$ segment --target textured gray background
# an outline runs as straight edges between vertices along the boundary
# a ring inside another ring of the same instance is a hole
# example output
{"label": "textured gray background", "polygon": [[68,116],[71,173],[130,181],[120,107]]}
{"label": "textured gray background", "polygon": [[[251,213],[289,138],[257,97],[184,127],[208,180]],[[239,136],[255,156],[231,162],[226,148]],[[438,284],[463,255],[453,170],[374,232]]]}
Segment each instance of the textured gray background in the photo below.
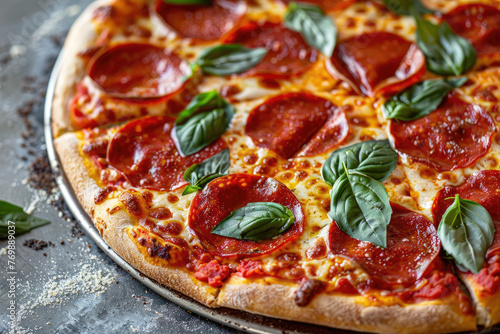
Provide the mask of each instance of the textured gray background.
{"label": "textured gray background", "polygon": [[[0,0],[0,198],[27,208],[31,205],[35,207],[34,214],[47,219],[53,223],[16,238],[17,255],[16,259],[18,284],[16,301],[18,306],[17,333],[235,333],[234,331],[192,314],[149,291],[120,268],[98,249],[88,236],[73,236],[72,226],[74,222],[61,218],[58,210],[46,202],[41,191],[30,188],[26,181],[29,175],[28,167],[36,158],[43,156],[44,146],[42,129],[43,119],[43,99],[34,96],[42,94],[52,65],[60,49],[59,37],[63,38],[77,16],[91,0]],[[115,277],[112,284],[106,284],[98,291],[65,296],[46,305],[40,304],[39,297],[47,294],[43,286],[52,281],[61,284],[78,274],[85,265],[94,276],[100,270],[103,276]],[[6,274],[7,256],[3,255],[0,259],[0,333],[8,332],[7,307],[8,303]],[[35,99],[29,119],[36,131],[26,141],[20,134],[27,133],[25,124],[15,110]],[[50,241],[56,246],[37,251],[22,245],[25,240],[33,238]],[[7,246],[7,241],[0,241],[0,249]],[[28,143],[24,149],[21,143]],[[66,240],[62,246],[60,240]]]}

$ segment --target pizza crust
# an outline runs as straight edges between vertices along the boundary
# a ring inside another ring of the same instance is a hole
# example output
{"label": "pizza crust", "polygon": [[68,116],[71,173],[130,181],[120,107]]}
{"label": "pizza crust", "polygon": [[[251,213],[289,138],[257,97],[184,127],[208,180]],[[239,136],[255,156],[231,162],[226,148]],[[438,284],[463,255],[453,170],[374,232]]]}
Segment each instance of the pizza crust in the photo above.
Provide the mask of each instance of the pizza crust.
{"label": "pizza crust", "polygon": [[80,147],[80,141],[74,133],[66,133],[54,140],[54,145],[58,154],[62,168],[84,210],[92,217],[95,205],[94,202],[94,196],[101,189],[97,184],[89,175],[87,168],[85,166],[84,159],[79,155]]}
{"label": "pizza crust", "polygon": [[62,62],[55,88],[52,109],[52,131],[55,138],[62,134],[69,131],[74,130],[72,124],[70,116],[70,107],[71,100],[75,93],[77,85],[84,78],[86,71],[86,66],[84,61],[77,55],[92,46],[97,37],[92,20],[93,14],[96,9],[102,6],[112,3],[114,0],[101,0],[91,3],[75,22],[69,32],[60,55]]}
{"label": "pizza crust", "polygon": [[458,311],[458,301],[454,300],[422,304],[402,306],[398,305],[386,306],[368,306],[361,303],[363,297],[335,295],[322,293],[317,296],[306,307],[300,307],[295,304],[293,295],[299,285],[287,283],[249,283],[244,279],[234,275],[221,289],[217,301],[217,305],[273,317],[351,330],[382,333],[437,333],[476,330],[476,320],[474,315],[466,315]]}

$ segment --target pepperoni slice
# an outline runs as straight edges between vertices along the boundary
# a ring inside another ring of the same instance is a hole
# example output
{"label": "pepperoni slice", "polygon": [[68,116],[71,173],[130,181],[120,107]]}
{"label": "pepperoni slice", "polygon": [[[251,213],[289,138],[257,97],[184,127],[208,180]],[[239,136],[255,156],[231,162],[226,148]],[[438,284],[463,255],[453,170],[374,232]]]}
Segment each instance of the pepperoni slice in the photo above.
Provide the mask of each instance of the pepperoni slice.
{"label": "pepperoni slice", "polygon": [[114,46],[95,55],[89,67],[89,77],[108,95],[116,97],[133,99],[156,98],[173,94],[181,88],[184,81],[183,77],[190,72],[188,64],[172,51],[149,44],[139,44],[131,43]]}
{"label": "pepperoni slice", "polygon": [[384,32],[372,32],[352,37],[338,44],[330,60],[327,64],[327,69],[332,76],[341,78],[349,83],[351,87],[359,93],[372,96],[379,92],[386,93],[400,91],[418,81],[421,75],[425,74],[425,57],[415,44],[395,34]]}
{"label": "pepperoni slice", "polygon": [[[314,4],[322,8],[323,10],[328,11],[336,11],[344,9],[348,7],[357,0],[303,0],[299,2]],[[276,0],[274,1],[281,2],[287,4],[288,4],[294,1],[295,0]]]}
{"label": "pepperoni slice", "polygon": [[447,186],[440,190],[433,203],[432,212],[435,225],[438,226],[444,213],[453,202],[453,199],[447,199],[458,194],[460,198],[474,201],[482,205],[490,214],[495,224],[495,235],[493,243],[488,251],[487,256],[500,248],[500,171],[496,170],[483,170],[473,173],[461,186]]}
{"label": "pepperoni slice", "polygon": [[[248,257],[259,256],[273,251],[298,238],[303,232],[305,220],[304,214],[300,203],[292,192],[285,186],[274,179],[261,176],[246,174],[233,174],[216,179],[208,184],[206,188],[197,194],[192,203],[189,214],[189,225],[199,239],[205,250],[215,255],[226,256]],[[295,217],[295,222],[285,233],[274,239],[259,242],[240,240],[212,234],[211,230],[232,212],[253,202],[271,202],[280,204],[290,209]]]}
{"label": "pepperoni slice", "polygon": [[290,158],[294,156],[311,156],[325,152],[339,145],[347,136],[349,132],[349,126],[344,112],[332,104],[329,100],[306,93],[288,93],[271,98],[251,111],[247,120],[245,131],[257,146],[268,148],[274,151],[284,158]]}
{"label": "pepperoni slice", "polygon": [[426,218],[399,205],[391,203],[393,213],[387,229],[387,248],[383,249],[370,243],[357,240],[339,230],[336,224],[332,223],[330,230],[330,248],[333,254],[347,257],[357,262],[374,278],[390,284],[411,284],[421,277],[440,251],[440,242],[434,225]]}
{"label": "pepperoni slice", "polygon": [[131,186],[163,191],[168,191],[176,189],[188,183],[182,177],[188,167],[195,163],[199,163],[226,148],[225,142],[221,139],[194,155],[187,157],[182,157],[177,150],[170,133],[174,126],[174,119],[166,116],[152,116],[133,121],[127,124],[116,133],[109,144],[107,158],[110,165],[122,173],[129,182]]}
{"label": "pepperoni slice", "polygon": [[490,149],[491,137],[496,130],[493,121],[487,112],[479,106],[467,103],[450,93],[447,98],[440,107],[429,115],[413,121],[405,122],[391,122],[390,131],[394,139],[394,148],[418,161],[431,165],[441,172],[470,166]]}
{"label": "pepperoni slice", "polygon": [[266,48],[268,52],[262,61],[256,66],[244,73],[244,75],[251,76],[260,76],[276,78],[285,78],[298,75],[304,72],[317,60],[319,53],[308,45],[299,33],[288,29],[279,23],[266,22],[261,25],[255,22],[250,22],[230,35],[225,41],[225,43],[237,43],[251,48],[262,47]]}
{"label": "pepperoni slice", "polygon": [[180,5],[168,4],[162,0],[157,0],[156,5],[156,11],[166,24],[172,28],[180,35],[184,37],[210,41],[219,39],[231,30],[237,25],[245,13],[247,7],[245,1],[213,0],[213,5]]}
{"label": "pepperoni slice", "polygon": [[479,55],[491,55],[500,52],[500,10],[491,6],[480,4],[471,4],[458,7],[443,16],[443,20],[447,22],[454,32],[470,41],[474,46]]}

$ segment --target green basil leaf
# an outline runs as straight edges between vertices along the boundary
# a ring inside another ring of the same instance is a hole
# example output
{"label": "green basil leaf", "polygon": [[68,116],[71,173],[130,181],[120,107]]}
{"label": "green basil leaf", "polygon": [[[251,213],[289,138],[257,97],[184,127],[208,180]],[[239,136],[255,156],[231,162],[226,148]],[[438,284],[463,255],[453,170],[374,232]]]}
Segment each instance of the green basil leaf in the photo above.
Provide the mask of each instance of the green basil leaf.
{"label": "green basil leaf", "polygon": [[206,74],[222,76],[241,73],[250,69],[259,64],[268,52],[266,48],[247,48],[239,44],[226,44],[209,48],[202,51],[194,66],[195,68],[199,67]]}
{"label": "green basil leaf", "polygon": [[196,96],[184,111],[182,111],[178,118],[173,132],[179,152],[184,156],[188,156],[197,152],[208,146],[219,138],[227,129],[234,115],[234,107],[219,96],[215,90],[207,93],[203,93]]}
{"label": "green basil leaf", "polygon": [[200,164],[194,164],[188,168],[184,174],[184,179],[190,183],[190,186],[186,187],[182,194],[185,195],[202,189],[210,182],[215,179],[228,174],[230,165],[230,160],[229,149],[224,149],[224,150],[213,156],[207,159]]}
{"label": "green basil leaf", "polygon": [[[22,208],[13,204],[9,203],[5,201],[0,201],[0,235],[5,237],[9,234],[9,226],[14,226],[16,227],[14,229],[11,227],[10,230],[14,230],[15,235],[19,235],[28,232],[32,229],[45,225],[50,223],[50,221],[43,219],[35,217],[24,212]],[[9,221],[16,223],[9,225]]]}
{"label": "green basil leaf", "polygon": [[227,217],[220,222],[210,233],[242,240],[259,241],[276,238],[292,226],[295,220],[293,213],[287,208],[279,204],[270,202],[257,202],[247,204],[246,206],[234,211]]}
{"label": "green basil leaf", "polygon": [[284,22],[286,26],[292,30],[299,32],[310,46],[318,50],[328,57],[331,57],[337,40],[337,30],[332,18],[324,14],[323,10],[317,6],[309,4],[291,2],[285,15]]}
{"label": "green basil leaf", "polygon": [[344,172],[343,163],[345,163],[347,169],[356,171],[364,174],[372,178],[381,182],[389,176],[396,166],[398,157],[397,153],[392,148],[388,140],[372,140],[359,143],[334,151],[325,162],[322,167],[321,174],[324,181],[332,186],[336,181]]}
{"label": "green basil leaf", "polygon": [[458,78],[456,79],[449,79],[427,80],[412,86],[408,89],[394,96],[384,104],[383,109],[384,115],[389,119],[395,119],[405,121],[409,121],[418,119],[428,115],[437,109],[447,94],[453,89],[462,86],[467,80],[467,78]]}
{"label": "green basil leaf", "polygon": [[432,72],[442,75],[461,75],[470,69],[476,63],[476,51],[470,42],[454,33],[445,21],[440,25],[436,25],[424,19],[419,15],[415,16],[417,24],[417,45],[424,54],[426,58],[427,68]]}
{"label": "green basil leaf", "polygon": [[392,210],[389,201],[389,197],[384,186],[378,181],[361,173],[354,171],[345,169],[345,172],[336,181],[332,188],[331,195],[331,209],[328,215],[331,219],[335,221],[340,230],[341,230],[350,236],[359,240],[368,242],[384,248],[387,246],[387,226],[390,221]]}
{"label": "green basil leaf", "polygon": [[163,0],[164,2],[168,4],[181,5],[211,5],[212,3],[212,1],[208,0]]}
{"label": "green basil leaf", "polygon": [[411,15],[415,11],[420,14],[431,13],[433,12],[428,9],[418,0],[383,0],[384,4],[393,12],[399,15]]}
{"label": "green basil leaf", "polygon": [[183,156],[188,156],[197,152],[208,146],[219,138],[226,130],[230,123],[231,119],[228,119],[223,109],[218,108],[213,110],[199,113],[190,118],[186,123],[175,126],[175,135],[179,150]]}
{"label": "green basil leaf", "polygon": [[191,116],[200,111],[205,111],[212,110],[218,108],[226,109],[224,110],[229,114],[227,115],[232,117],[234,110],[233,106],[220,96],[216,90],[213,90],[208,92],[202,93],[195,96],[188,105],[179,115],[176,120],[176,124],[180,124],[185,123]]}
{"label": "green basil leaf", "polygon": [[442,246],[446,252],[452,256],[458,265],[476,274],[480,271],[483,265],[487,250],[492,245],[494,237],[495,229],[493,221],[490,215],[486,209],[478,203],[470,200],[461,199],[457,193],[453,203],[446,211],[443,216],[439,225],[437,233],[441,241]]}

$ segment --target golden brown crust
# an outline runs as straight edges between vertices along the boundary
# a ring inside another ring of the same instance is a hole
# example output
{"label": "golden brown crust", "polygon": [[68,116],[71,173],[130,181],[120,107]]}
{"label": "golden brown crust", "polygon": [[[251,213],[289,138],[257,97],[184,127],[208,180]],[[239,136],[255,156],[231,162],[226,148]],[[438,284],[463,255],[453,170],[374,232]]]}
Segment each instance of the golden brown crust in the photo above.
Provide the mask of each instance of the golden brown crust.
{"label": "golden brown crust", "polygon": [[306,307],[300,307],[295,304],[293,295],[298,285],[283,284],[279,282],[266,284],[265,282],[249,283],[244,279],[234,276],[221,288],[217,301],[218,306],[228,307],[273,317],[305,322],[339,328],[361,331],[383,333],[441,333],[472,330],[476,329],[475,315],[466,315],[458,311],[458,301],[454,300],[448,301],[443,300],[431,303],[412,305],[372,306],[363,303],[364,297],[343,296],[323,293],[316,296]]}
{"label": "golden brown crust", "polygon": [[61,55],[62,63],[55,88],[52,111],[52,127],[54,138],[73,129],[70,116],[70,102],[76,91],[77,84],[81,81],[84,76],[86,71],[85,64],[78,54],[92,46],[97,37],[92,20],[92,15],[97,8],[112,2],[112,0],[99,0],[89,5],[86,9],[75,22],[69,32],[62,50]]}
{"label": "golden brown crust", "polygon": [[54,140],[54,144],[60,160],[62,168],[84,210],[92,217],[95,205],[94,202],[94,196],[100,188],[90,176],[82,158],[79,153],[80,142],[74,133],[66,133]]}
{"label": "golden brown crust", "polygon": [[123,210],[116,212],[112,209],[122,204],[116,199],[113,198],[106,201],[101,205],[97,205],[94,216],[94,223],[109,246],[121,257],[135,268],[149,277],[166,286],[174,289],[208,306],[215,306],[215,302],[219,289],[215,288],[195,279],[192,274],[185,269],[165,267],[151,264],[139,250],[137,246],[129,237],[127,233],[127,229],[131,228],[133,219],[128,213]]}

